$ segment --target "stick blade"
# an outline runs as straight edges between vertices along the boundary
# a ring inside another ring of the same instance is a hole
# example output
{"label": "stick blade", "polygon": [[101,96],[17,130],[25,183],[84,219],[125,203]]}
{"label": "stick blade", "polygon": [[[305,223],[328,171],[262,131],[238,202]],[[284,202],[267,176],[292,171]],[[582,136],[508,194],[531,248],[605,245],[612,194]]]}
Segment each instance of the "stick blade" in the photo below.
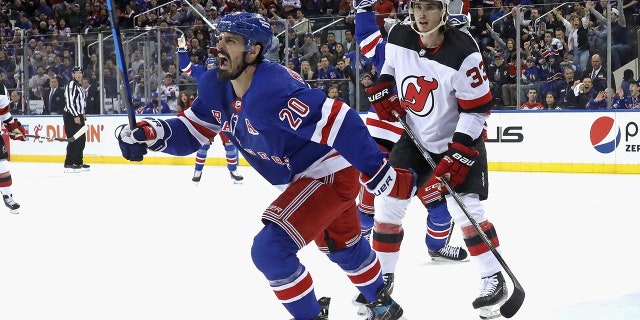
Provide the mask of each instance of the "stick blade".
{"label": "stick blade", "polygon": [[506,318],[510,318],[514,316],[518,311],[522,305],[524,301],[525,297],[525,292],[521,285],[517,281],[514,285],[514,291],[508,299],[500,308],[500,314]]}
{"label": "stick blade", "polygon": [[76,140],[81,136],[85,134],[88,130],[88,125],[85,125],[79,129],[72,137],[66,139],[66,141],[70,142],[74,142]]}

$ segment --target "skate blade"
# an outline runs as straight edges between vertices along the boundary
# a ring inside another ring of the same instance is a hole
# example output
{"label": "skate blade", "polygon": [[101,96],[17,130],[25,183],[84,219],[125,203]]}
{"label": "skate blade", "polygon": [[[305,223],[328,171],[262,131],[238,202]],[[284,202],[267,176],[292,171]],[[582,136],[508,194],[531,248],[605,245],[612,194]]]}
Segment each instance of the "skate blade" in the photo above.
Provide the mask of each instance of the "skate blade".
{"label": "skate blade", "polygon": [[493,305],[482,307],[477,309],[481,312],[480,313],[479,317],[484,320],[500,318],[501,316],[500,309],[502,305],[506,302],[508,294],[505,291],[505,294],[499,302]]}
{"label": "skate blade", "polygon": [[243,181],[241,180],[233,180],[233,184],[240,185],[244,184],[243,183]]}
{"label": "skate blade", "polygon": [[12,214],[19,214],[19,209],[9,209],[9,212]]}
{"label": "skate blade", "polygon": [[466,262],[470,261],[468,257],[462,260],[454,260],[441,257],[430,257],[432,262],[434,263],[443,264],[453,264]]}

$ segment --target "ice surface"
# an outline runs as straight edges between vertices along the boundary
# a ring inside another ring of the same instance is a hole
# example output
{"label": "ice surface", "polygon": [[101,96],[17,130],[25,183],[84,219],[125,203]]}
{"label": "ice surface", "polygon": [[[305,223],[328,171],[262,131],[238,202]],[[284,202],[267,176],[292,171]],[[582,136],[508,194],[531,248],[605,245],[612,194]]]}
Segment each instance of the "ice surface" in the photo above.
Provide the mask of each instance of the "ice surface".
{"label": "ice surface", "polygon": [[[248,167],[238,169],[245,177],[244,184],[234,186],[225,167],[206,167],[200,184],[192,183],[192,166],[124,165],[93,164],[90,172],[70,174],[63,172],[62,164],[10,162],[14,199],[22,205],[20,214],[0,213],[0,320],[107,320],[290,319],[290,315],[278,302],[262,275],[251,263],[250,248],[254,234],[261,228],[260,214],[279,192]],[[635,257],[639,220],[637,175],[515,173],[490,172],[491,195],[484,205],[500,236],[503,256],[526,290],[527,297],[521,310],[511,319],[592,320],[640,319],[640,278]],[[474,262],[455,264],[434,264],[428,259],[424,239],[426,210],[414,200],[405,221],[405,239],[397,271],[394,298],[404,307],[407,319],[477,319],[477,312],[470,307],[480,285]],[[360,319],[350,301],[357,292],[342,272],[311,245],[301,251],[300,256],[314,278],[316,295],[332,297],[330,315],[332,320]],[[452,244],[462,245],[461,232],[455,229]]]}

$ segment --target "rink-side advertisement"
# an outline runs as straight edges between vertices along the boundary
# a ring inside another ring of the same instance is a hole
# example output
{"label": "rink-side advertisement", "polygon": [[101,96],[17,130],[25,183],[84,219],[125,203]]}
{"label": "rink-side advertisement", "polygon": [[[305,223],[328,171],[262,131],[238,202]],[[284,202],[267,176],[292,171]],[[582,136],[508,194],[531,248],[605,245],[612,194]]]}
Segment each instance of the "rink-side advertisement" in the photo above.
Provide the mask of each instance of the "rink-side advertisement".
{"label": "rink-side advertisement", "polygon": [[[537,111],[517,112],[511,111],[492,113],[487,124],[487,146],[490,171],[588,172],[619,173],[640,173],[640,113],[632,111],[608,112],[557,112]],[[17,116],[31,135],[38,135],[44,138],[10,142],[11,161],[36,162],[61,162],[64,158],[67,143],[45,139],[47,138],[65,138],[62,116]],[[89,116],[87,120],[88,127],[85,157],[92,163],[130,163],[120,156],[120,151],[114,133],[117,126],[128,122],[125,115],[110,115],[108,116]],[[149,152],[142,163],[157,164],[193,164],[193,156],[176,157],[154,152]],[[210,150],[207,165],[226,165],[224,148],[216,138]],[[241,159],[241,164],[247,163]]]}

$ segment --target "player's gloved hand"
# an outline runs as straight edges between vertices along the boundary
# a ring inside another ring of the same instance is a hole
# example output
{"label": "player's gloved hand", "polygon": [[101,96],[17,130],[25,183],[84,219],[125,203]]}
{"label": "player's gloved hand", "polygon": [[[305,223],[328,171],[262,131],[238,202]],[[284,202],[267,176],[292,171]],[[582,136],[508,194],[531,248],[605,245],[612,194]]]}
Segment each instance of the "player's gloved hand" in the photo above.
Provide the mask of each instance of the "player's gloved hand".
{"label": "player's gloved hand", "polygon": [[457,142],[449,143],[449,148],[446,154],[434,169],[434,176],[441,180],[443,177],[447,179],[451,187],[455,187],[463,183],[470,169],[474,164],[479,153],[476,149],[469,147]]}
{"label": "player's gloved hand", "polygon": [[401,106],[400,101],[394,90],[395,83],[381,79],[378,83],[369,87],[365,88],[365,91],[369,100],[380,119],[391,122],[398,121],[391,111],[395,110],[399,115],[406,115],[406,110]]}
{"label": "player's gloved hand", "polygon": [[434,176],[432,176],[423,186],[418,189],[417,195],[425,207],[429,208],[439,203],[444,200],[444,195],[448,192],[441,181]]}
{"label": "player's gloved hand", "polygon": [[395,198],[401,200],[405,200],[411,198],[416,192],[417,175],[412,171],[400,168],[393,168],[386,160],[376,174],[373,177],[369,178],[363,175],[360,182],[366,187],[369,192],[376,196],[389,197]]}
{"label": "player's gloved hand", "polygon": [[164,121],[151,118],[145,118],[136,124],[136,128],[131,130],[128,125],[122,125],[116,129],[116,134],[119,141],[119,145],[124,158],[131,161],[142,161],[143,157],[147,152],[147,148],[158,151],[165,146],[165,136],[168,137],[170,130],[168,125]]}
{"label": "player's gloved hand", "polygon": [[184,34],[182,34],[177,40],[177,51],[180,52],[187,52],[187,48],[186,41]]}
{"label": "player's gloved hand", "polygon": [[11,139],[16,140],[25,141],[25,137],[27,134],[27,132],[20,122],[16,119],[14,118],[13,120],[8,123],[6,123],[5,122],[7,131],[11,133],[10,136]]}

